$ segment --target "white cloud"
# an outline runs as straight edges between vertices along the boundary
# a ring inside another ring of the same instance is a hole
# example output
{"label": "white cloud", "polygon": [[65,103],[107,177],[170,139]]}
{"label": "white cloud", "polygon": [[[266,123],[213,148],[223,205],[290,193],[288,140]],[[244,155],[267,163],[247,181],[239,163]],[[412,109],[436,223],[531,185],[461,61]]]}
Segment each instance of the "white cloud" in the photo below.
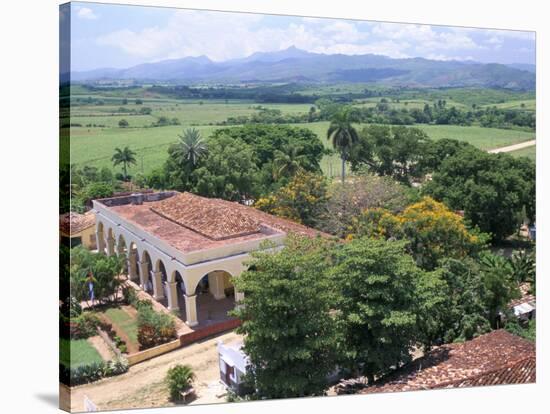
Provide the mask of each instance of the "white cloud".
{"label": "white cloud", "polygon": [[76,15],[78,18],[90,20],[94,20],[98,18],[98,15],[95,14],[92,9],[85,7],[78,7],[76,11]]}
{"label": "white cloud", "polygon": [[221,61],[248,56],[259,51],[278,51],[292,46],[312,52],[321,53],[363,54],[370,53],[397,58],[403,58],[420,56],[442,60],[466,60],[487,50],[498,50],[503,43],[503,36],[529,37],[534,34],[527,32],[519,32],[410,24],[369,22],[312,18],[290,18],[285,26],[269,24],[268,20],[262,21],[265,17],[258,14],[247,14],[178,10],[172,15],[166,24],[138,30],[128,28],[105,34],[96,39],[96,44],[114,47],[129,55],[148,61],[204,55],[215,61]]}

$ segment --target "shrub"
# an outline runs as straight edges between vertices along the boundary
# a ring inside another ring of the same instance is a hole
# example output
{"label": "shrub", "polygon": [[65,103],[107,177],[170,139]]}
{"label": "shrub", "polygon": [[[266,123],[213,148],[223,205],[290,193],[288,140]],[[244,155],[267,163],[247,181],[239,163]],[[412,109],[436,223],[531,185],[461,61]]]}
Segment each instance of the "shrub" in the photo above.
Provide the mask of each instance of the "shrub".
{"label": "shrub", "polygon": [[174,320],[170,315],[154,311],[150,301],[144,300],[146,301],[138,301],[137,305],[138,313],[138,341],[140,345],[140,349],[146,349],[168,342],[177,337]]}
{"label": "shrub", "polygon": [[124,302],[128,305],[130,305],[137,308],[136,304],[138,300],[137,293],[133,287],[129,286],[124,286],[122,290],[122,294]]}
{"label": "shrub", "polygon": [[72,339],[85,339],[89,337],[93,336],[97,334],[97,329],[103,324],[99,318],[95,313],[89,312],[83,312],[79,317],[75,318],[71,318],[69,322],[69,334]]}
{"label": "shrub", "polygon": [[168,370],[165,380],[167,384],[169,389],[170,397],[173,401],[177,401],[181,399],[180,392],[189,387],[195,378],[195,375],[191,367],[187,365],[176,365]]}
{"label": "shrub", "polygon": [[103,378],[122,374],[128,371],[129,366],[127,360],[122,358],[116,360],[97,363],[97,362],[72,368],[67,367],[62,364],[59,365],[60,371],[60,381],[65,384],[71,386],[75,386],[96,381]]}

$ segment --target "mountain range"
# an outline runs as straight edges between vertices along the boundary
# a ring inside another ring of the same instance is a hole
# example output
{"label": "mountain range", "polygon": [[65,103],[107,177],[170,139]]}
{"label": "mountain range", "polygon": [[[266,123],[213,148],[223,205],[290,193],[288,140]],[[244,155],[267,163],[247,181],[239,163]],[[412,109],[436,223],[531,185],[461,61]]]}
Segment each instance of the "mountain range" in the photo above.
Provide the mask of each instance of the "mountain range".
{"label": "mountain range", "polygon": [[185,84],[202,83],[252,83],[297,82],[311,83],[328,82],[374,82],[390,86],[429,87],[487,87],[523,90],[535,90],[535,65],[515,64],[508,65],[493,63],[486,64],[468,61],[447,61],[416,58],[396,59],[380,55],[369,54],[355,55],[313,53],[291,47],[277,52],[257,52],[247,57],[219,62],[214,62],[205,56],[181,58],[141,64],[123,69],[105,68],[71,73],[71,80],[78,82],[105,80],[123,80],[176,82]]}

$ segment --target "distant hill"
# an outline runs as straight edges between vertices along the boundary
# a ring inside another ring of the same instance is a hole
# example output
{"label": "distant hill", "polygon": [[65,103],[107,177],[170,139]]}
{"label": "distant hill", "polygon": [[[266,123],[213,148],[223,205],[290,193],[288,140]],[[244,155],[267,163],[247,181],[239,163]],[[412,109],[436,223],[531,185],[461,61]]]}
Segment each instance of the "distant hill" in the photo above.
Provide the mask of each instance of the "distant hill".
{"label": "distant hill", "polygon": [[182,58],[142,64],[124,69],[99,69],[83,72],[75,72],[71,74],[72,81],[88,81],[116,79],[133,79],[139,81],[169,81],[185,83],[207,83],[272,82],[292,80],[299,82],[375,82],[386,85],[420,87],[464,87],[469,86],[502,88],[520,90],[534,90],[535,84],[534,67],[529,70],[527,65],[484,64],[472,62],[431,60],[422,58],[394,59],[385,56],[369,54],[360,55],[326,54],[312,53],[291,47],[281,51],[255,53],[245,58],[214,62],[204,56]]}
{"label": "distant hill", "polygon": [[532,64],[517,63],[513,63],[511,64],[507,64],[506,66],[521,70],[530,71],[528,72],[536,73],[536,65]]}

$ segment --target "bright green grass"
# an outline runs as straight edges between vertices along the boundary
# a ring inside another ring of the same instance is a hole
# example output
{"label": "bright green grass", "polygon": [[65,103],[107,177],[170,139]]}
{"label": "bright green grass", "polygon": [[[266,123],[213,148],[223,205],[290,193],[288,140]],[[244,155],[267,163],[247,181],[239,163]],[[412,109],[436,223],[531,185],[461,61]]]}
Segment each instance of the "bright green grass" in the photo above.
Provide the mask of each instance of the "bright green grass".
{"label": "bright green grass", "polygon": [[[129,127],[142,127],[149,126],[158,120],[156,117],[148,115],[130,115],[128,114],[122,115],[105,116],[71,116],[71,123],[81,124],[83,128],[90,128],[86,126],[90,124],[98,126],[101,125],[107,128],[118,128],[120,119],[124,119],[129,123]],[[93,126],[89,127],[93,129]]]}
{"label": "bright green grass", "polygon": [[509,152],[509,154],[515,157],[527,157],[535,161],[536,159],[536,145],[534,145],[529,147],[518,150],[517,151]]}
{"label": "bright green grass", "polygon": [[531,111],[536,111],[536,99],[530,99],[528,100],[515,100],[497,104],[491,105],[485,105],[485,107],[496,107],[500,109],[520,110]]}
{"label": "bright green grass", "polygon": [[[136,154],[137,165],[129,166],[129,173],[134,174],[142,171],[146,173],[162,165],[167,157],[167,151],[170,144],[177,141],[185,126],[171,126],[167,127],[133,129],[129,128],[125,129],[121,128],[101,129],[71,128],[70,149],[71,163],[93,166],[100,168],[105,167],[113,168],[111,159],[116,147],[122,148],[128,145]],[[204,137],[208,137],[216,127],[204,126],[197,127]]]}
{"label": "bright green grass", "polygon": [[481,149],[487,150],[501,147],[529,140],[535,139],[535,133],[522,131],[491,128],[487,128],[476,126],[437,125],[415,125],[424,130],[431,139],[438,140],[444,138],[454,139],[467,142]]}
{"label": "bright green grass", "polygon": [[[414,126],[425,131],[430,138],[437,140],[444,138],[454,139],[467,142],[481,149],[492,149],[530,140],[535,139],[535,132],[529,132],[472,126],[440,125],[432,125],[418,124]],[[327,122],[317,122],[313,123],[293,124],[292,125],[308,128],[315,132],[328,148],[332,148],[330,144],[326,139],[326,133],[329,123]],[[356,128],[361,129],[361,124]]]}
{"label": "bright green grass", "polygon": [[136,344],[134,345],[138,345],[137,334],[138,328],[136,319],[131,317],[123,309],[115,308],[110,308],[105,311],[105,315],[115,324],[126,333],[130,340]]}
{"label": "bright green grass", "polygon": [[98,363],[103,361],[103,360],[98,352],[92,345],[88,343],[86,339],[72,340],[60,338],[60,363],[67,367],[73,368],[82,365],[87,365],[95,362]]}
{"label": "bright green grass", "polygon": [[[106,127],[118,127],[118,122],[122,119],[126,119],[132,127],[148,126],[157,121],[159,117],[163,116],[169,119],[177,118],[181,124],[190,125],[205,125],[223,122],[230,117],[249,116],[259,111],[255,108],[261,105],[242,101],[238,103],[211,100],[201,104],[197,101],[181,100],[168,102],[150,102],[140,106],[129,104],[124,106],[120,105],[86,105],[76,106],[71,109],[71,123],[104,125]],[[278,109],[284,114],[294,114],[307,113],[312,105],[306,104],[261,104],[263,108]],[[134,109],[138,110],[142,107],[150,107],[153,113],[149,116],[127,114],[119,112],[120,107],[127,109]],[[69,121],[65,119],[66,124]]]}
{"label": "bright green grass", "polygon": [[[131,175],[142,171],[147,173],[156,168],[161,167],[167,156],[167,151],[170,144],[176,141],[184,128],[190,126],[186,125],[152,128],[126,128],[71,128],[71,163],[94,166],[100,168],[105,166],[112,168],[111,158],[116,147],[128,146],[136,153],[137,165],[130,166],[129,171]],[[423,130],[434,140],[448,138],[466,141],[481,149],[492,149],[534,139],[536,133],[520,131],[478,127],[474,126],[466,127],[451,125],[415,125]],[[326,133],[329,123],[325,121],[312,123],[291,124],[291,126],[308,128],[318,135],[327,148],[332,149],[331,144],[326,139]],[[325,156],[321,164],[323,171],[328,175],[339,175],[339,155]],[[204,137],[208,137],[218,126],[197,126]]]}

